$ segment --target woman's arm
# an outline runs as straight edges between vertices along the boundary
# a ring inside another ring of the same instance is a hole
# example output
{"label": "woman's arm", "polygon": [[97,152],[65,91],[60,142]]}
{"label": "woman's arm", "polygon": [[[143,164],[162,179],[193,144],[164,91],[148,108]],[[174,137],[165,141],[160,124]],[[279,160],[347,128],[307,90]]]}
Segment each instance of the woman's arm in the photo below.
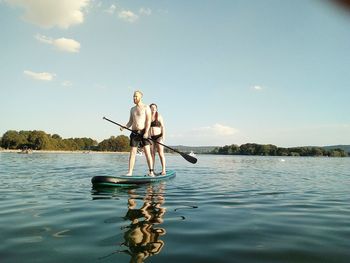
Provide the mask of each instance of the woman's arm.
{"label": "woman's arm", "polygon": [[164,121],[162,117],[162,116],[159,115],[158,119],[159,119],[160,124],[161,122],[161,131],[163,140],[165,140],[165,128]]}

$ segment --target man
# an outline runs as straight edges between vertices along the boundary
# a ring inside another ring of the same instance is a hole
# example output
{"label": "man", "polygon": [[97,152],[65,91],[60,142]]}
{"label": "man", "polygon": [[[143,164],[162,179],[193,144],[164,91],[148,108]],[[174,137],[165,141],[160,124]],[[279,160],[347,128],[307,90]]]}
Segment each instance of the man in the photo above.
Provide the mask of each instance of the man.
{"label": "man", "polygon": [[[151,114],[150,107],[142,102],[143,95],[141,91],[134,91],[133,99],[135,106],[131,108],[130,113],[130,117],[128,123],[125,125],[128,129],[130,126],[133,132],[130,135],[130,145],[131,147],[129,159],[129,169],[127,175],[131,176],[133,171],[138,146],[139,147],[143,148],[146,158],[149,169],[149,176],[154,176],[151,152],[150,151],[150,141],[148,140],[151,121]],[[120,128],[121,132],[124,128]]]}

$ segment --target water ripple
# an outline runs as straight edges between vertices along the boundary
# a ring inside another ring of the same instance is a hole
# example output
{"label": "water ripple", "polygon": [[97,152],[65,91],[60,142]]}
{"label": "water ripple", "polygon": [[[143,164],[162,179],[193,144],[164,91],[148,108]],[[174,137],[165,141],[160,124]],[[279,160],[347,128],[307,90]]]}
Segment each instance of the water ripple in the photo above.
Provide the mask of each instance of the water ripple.
{"label": "water ripple", "polygon": [[[133,188],[123,188],[93,189],[90,180],[94,175],[110,175],[124,173],[127,167],[127,154],[41,154],[23,155],[0,152],[0,223],[3,240],[0,244],[0,257],[5,263],[20,262],[74,262],[78,260],[86,262],[164,262],[344,262],[348,262],[350,248],[349,244],[350,226],[350,158],[305,158],[283,157],[284,161],[277,157],[221,156],[202,155],[196,165],[189,164],[178,155],[167,155],[168,168],[176,170],[177,178],[157,184],[149,184]],[[145,162],[138,158],[135,173],[144,173]]]}

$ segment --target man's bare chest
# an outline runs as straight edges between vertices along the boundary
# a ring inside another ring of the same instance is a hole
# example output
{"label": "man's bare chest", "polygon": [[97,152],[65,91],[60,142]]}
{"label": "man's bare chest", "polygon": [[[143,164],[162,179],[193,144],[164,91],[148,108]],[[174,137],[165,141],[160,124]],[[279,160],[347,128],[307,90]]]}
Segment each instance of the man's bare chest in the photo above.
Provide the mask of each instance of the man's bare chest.
{"label": "man's bare chest", "polygon": [[143,107],[135,107],[133,111],[133,115],[136,117],[146,116],[145,115],[145,108]]}

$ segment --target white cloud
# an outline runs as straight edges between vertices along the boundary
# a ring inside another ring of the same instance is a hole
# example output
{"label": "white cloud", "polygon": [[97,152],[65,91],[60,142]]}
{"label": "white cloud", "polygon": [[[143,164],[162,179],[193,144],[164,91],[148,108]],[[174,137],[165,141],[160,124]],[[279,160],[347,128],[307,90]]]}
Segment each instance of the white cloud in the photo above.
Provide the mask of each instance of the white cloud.
{"label": "white cloud", "polygon": [[67,87],[71,87],[73,85],[72,82],[68,81],[63,81],[62,84],[62,86]]}
{"label": "white cloud", "polygon": [[217,145],[215,146],[222,145],[231,144],[236,143],[234,144],[239,144],[245,141],[247,141],[244,134],[241,133],[238,129],[217,123],[210,126],[202,127],[180,132],[172,133],[168,133],[167,137],[170,144],[176,145],[180,144],[185,145],[202,145],[200,146],[209,145]]}
{"label": "white cloud", "polygon": [[52,44],[53,42],[53,40],[52,39],[42,35],[37,34],[35,37],[38,41],[43,42],[41,43]]}
{"label": "white cloud", "polygon": [[258,85],[255,85],[251,88],[256,91],[261,91],[263,89],[262,86]]}
{"label": "white cloud", "polygon": [[64,38],[54,39],[41,35],[36,35],[36,39],[43,43],[49,44],[53,46],[59,50],[62,51],[75,53],[79,52],[80,48],[80,43],[75,40],[71,39]]}
{"label": "white cloud", "polygon": [[106,11],[105,9],[105,12],[110,14],[114,14],[117,8],[116,5],[112,4]]}
{"label": "white cloud", "polygon": [[132,23],[139,19],[138,15],[137,15],[131,11],[125,10],[118,12],[118,17],[123,20],[127,22],[128,22]]}
{"label": "white cloud", "polygon": [[197,134],[199,132],[201,136],[213,136],[211,135],[218,136],[229,136],[233,135],[238,132],[238,130],[234,128],[220,124],[218,124],[218,123],[211,126],[203,127],[196,129]]}
{"label": "white cloud", "polygon": [[138,10],[139,15],[130,10],[126,10],[119,7],[114,4],[111,4],[108,9],[107,9],[103,11],[111,15],[117,14],[118,18],[126,22],[132,23],[138,20],[140,15],[143,16],[149,16],[152,14],[152,10],[150,8],[146,8],[142,7]]}
{"label": "white cloud", "polygon": [[152,14],[152,10],[149,8],[143,8],[143,7],[139,9],[139,13],[142,15],[150,16]]}
{"label": "white cloud", "polygon": [[82,10],[87,7],[88,7],[90,0],[4,0],[10,5],[16,7],[22,7],[25,11],[23,18],[27,21],[42,27],[46,28],[50,28],[56,26],[66,29],[73,25],[82,23],[84,20],[84,14]]}
{"label": "white cloud", "polygon": [[71,52],[75,52],[73,53],[79,52],[80,48],[80,43],[72,39],[63,38],[59,38],[59,39],[54,40],[53,45],[58,49],[62,51]]}
{"label": "white cloud", "polygon": [[96,6],[99,8],[102,6],[102,2],[98,2]]}
{"label": "white cloud", "polygon": [[32,78],[32,79],[39,80],[48,81],[52,81],[56,75],[57,74],[45,72],[39,72],[41,73],[34,72],[27,70],[25,70],[24,73],[26,75]]}

